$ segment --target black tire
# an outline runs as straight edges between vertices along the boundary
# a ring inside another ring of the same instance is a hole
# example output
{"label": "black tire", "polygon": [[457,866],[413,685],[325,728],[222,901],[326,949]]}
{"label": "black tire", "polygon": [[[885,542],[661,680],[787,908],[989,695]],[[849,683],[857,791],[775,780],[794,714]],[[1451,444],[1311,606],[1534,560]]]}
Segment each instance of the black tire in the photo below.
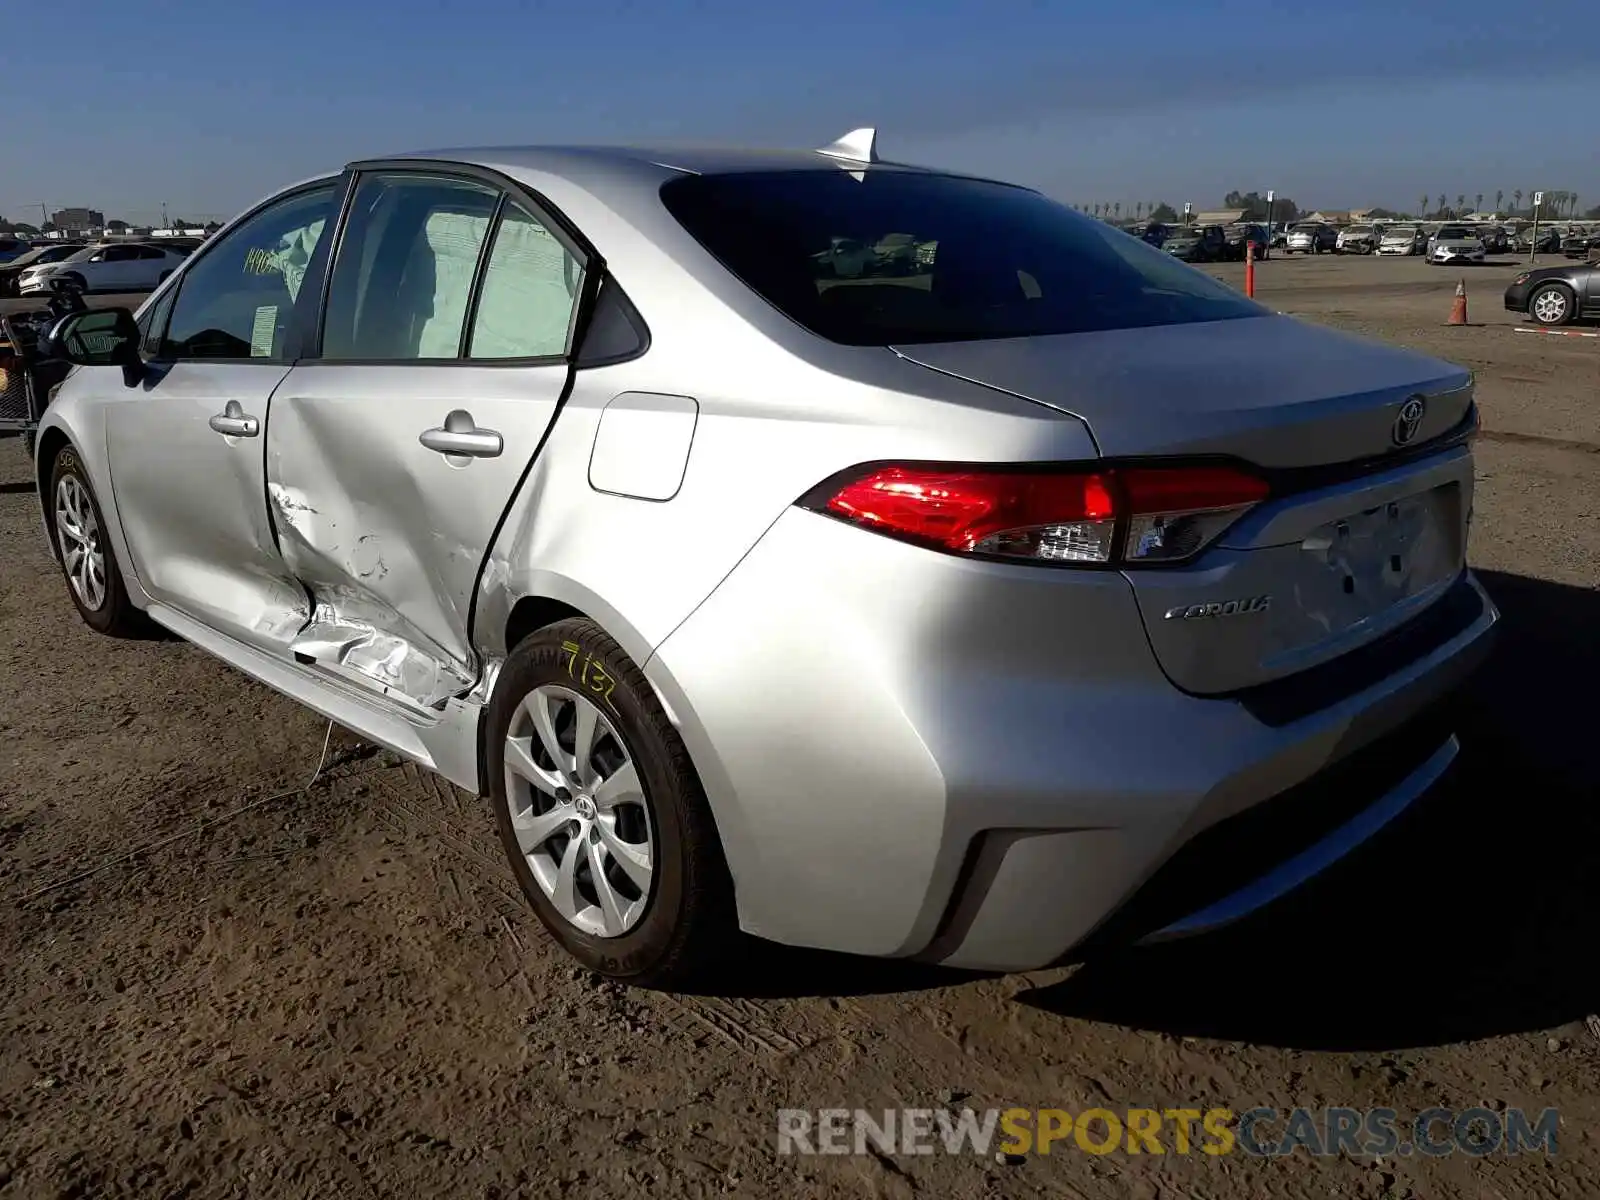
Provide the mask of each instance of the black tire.
{"label": "black tire", "polygon": [[[146,631],[142,615],[131,603],[110,540],[107,526],[87,472],[74,448],[69,445],[59,453],[52,468],[48,495],[41,498],[57,543],[63,552],[63,574],[69,596],[85,623],[98,632],[115,637],[138,636]],[[91,608],[79,595],[66,569],[62,532],[57,527],[57,503],[62,481],[70,476],[76,479],[85,493],[97,527],[98,546],[103,555],[104,569],[103,595],[98,606]]]}
{"label": "black tire", "polygon": [[80,291],[88,291],[87,283],[84,277],[80,274],[76,272],[70,272],[65,274],[60,278],[69,282]]}
{"label": "black tire", "polygon": [[[1551,327],[1568,324],[1575,318],[1577,307],[1575,294],[1568,286],[1558,282],[1551,282],[1538,287],[1529,295],[1527,311],[1531,320],[1541,325]],[[1536,311],[1538,298],[1547,293],[1557,293],[1565,303],[1560,316],[1548,320],[1542,318]]]}
{"label": "black tire", "polygon": [[[642,987],[677,987],[712,970],[738,938],[732,884],[710,808],[686,749],[639,668],[599,626],[585,618],[571,618],[538,631],[514,647],[498,679],[487,716],[485,756],[489,793],[502,843],[522,891],[551,936],[582,965],[599,974]],[[555,684],[579,691],[598,677],[613,682],[603,708],[638,771],[655,839],[655,857],[646,911],[635,926],[618,936],[605,937],[580,929],[561,914],[536,880],[515,835],[506,777],[505,742],[517,709],[536,686]]]}

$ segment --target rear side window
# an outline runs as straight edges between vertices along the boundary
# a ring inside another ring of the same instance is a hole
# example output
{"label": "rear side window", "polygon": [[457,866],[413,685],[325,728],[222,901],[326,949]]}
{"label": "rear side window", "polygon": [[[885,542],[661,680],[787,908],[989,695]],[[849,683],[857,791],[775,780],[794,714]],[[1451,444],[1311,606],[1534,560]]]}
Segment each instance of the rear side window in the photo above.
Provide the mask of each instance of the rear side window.
{"label": "rear side window", "polygon": [[681,225],[743,282],[800,325],[833,342],[854,345],[908,344],[1048,335],[1157,326],[1259,316],[1266,312],[1232,289],[1141,241],[1025,189],[958,177],[879,169],[860,173],[831,169],[681,177],[662,186],[662,202]]}
{"label": "rear side window", "polygon": [[402,173],[373,175],[362,179],[352,203],[350,220],[337,255],[328,295],[322,350],[326,360],[387,361],[458,359],[476,269],[499,199],[498,190],[470,180]]}

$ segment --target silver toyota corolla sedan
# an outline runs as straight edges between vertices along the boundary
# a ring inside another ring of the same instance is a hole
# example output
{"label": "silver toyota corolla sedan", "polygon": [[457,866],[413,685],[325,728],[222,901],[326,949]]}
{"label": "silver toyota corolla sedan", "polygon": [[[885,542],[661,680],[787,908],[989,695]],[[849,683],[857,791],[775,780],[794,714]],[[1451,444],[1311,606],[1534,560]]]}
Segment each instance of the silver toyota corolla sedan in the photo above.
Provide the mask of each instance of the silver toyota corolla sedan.
{"label": "silver toyota corolla sedan", "polygon": [[50,338],[77,365],[42,422],[37,459],[45,529],[84,621],[111,635],[149,618],[316,711],[488,798],[519,884],[556,940],[594,970],[640,983],[681,981],[747,932],[783,943],[997,970],[1033,969],[1094,948],[1207,930],[1257,909],[1353,849],[1444,775],[1458,749],[1446,699],[1485,650],[1498,614],[1465,565],[1477,414],[1465,369],[1276,315],[1173,257],[1020,186],[881,162],[868,130],[816,152],[499,147],[360,162],[263,200],[203,247],[140,309],[68,316]]}

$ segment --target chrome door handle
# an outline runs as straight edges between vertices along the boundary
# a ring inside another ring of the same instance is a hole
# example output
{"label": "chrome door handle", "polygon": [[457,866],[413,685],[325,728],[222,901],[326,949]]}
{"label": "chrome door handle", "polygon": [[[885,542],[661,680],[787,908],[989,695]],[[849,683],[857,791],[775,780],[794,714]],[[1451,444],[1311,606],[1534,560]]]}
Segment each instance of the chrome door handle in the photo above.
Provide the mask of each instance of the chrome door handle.
{"label": "chrome door handle", "polygon": [[224,436],[247,437],[256,437],[259,433],[259,422],[257,417],[246,415],[238,401],[229,401],[223,413],[213,415],[209,419],[209,426],[215,432]]}
{"label": "chrome door handle", "polygon": [[420,444],[428,449],[450,457],[486,458],[499,456],[503,450],[503,437],[496,431],[478,428],[472,415],[464,410],[455,410],[448,415],[443,426],[424,431],[419,437]]}

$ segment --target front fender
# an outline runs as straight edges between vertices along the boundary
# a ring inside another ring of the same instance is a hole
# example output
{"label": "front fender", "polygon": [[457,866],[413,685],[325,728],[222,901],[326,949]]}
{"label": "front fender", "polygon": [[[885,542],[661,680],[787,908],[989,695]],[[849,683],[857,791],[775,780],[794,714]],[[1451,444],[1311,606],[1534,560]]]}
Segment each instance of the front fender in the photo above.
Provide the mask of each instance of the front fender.
{"label": "front fender", "polygon": [[34,467],[41,524],[51,556],[60,563],[59,549],[49,515],[50,478],[56,458],[62,448],[69,445],[77,452],[86,469],[105,524],[108,538],[131,602],[142,610],[149,601],[135,570],[116,501],[108,455],[102,404],[94,396],[103,379],[107,386],[123,389],[120,368],[76,368],[63,380],[43,416],[38,429]]}

